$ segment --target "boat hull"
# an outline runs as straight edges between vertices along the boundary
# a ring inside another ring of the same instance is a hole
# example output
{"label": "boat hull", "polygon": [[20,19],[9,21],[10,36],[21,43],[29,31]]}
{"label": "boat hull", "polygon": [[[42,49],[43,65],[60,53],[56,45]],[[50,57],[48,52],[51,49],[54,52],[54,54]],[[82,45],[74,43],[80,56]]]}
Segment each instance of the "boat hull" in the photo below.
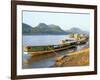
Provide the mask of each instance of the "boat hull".
{"label": "boat hull", "polygon": [[62,51],[68,49],[72,48],[76,48],[76,45],[70,45],[72,46],[67,46],[59,48],[53,50],[43,51],[39,51],[29,52],[27,53],[31,56],[34,56],[39,55],[51,53],[49,54],[55,54],[56,56],[56,52]]}

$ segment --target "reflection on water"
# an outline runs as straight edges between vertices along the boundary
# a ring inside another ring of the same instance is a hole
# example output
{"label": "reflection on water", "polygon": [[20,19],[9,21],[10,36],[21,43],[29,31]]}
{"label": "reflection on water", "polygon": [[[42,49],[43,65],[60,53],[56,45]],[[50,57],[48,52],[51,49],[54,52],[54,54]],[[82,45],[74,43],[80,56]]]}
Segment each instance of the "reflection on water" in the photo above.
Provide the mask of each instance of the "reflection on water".
{"label": "reflection on water", "polygon": [[[45,54],[32,57],[31,57],[27,54],[23,54],[23,62],[22,67],[23,69],[36,68],[45,68],[52,67],[55,63],[55,54]],[[88,44],[83,44],[85,45],[80,45],[75,48],[62,51],[58,52],[56,52],[60,55],[64,55],[69,53],[72,52],[83,49],[84,48],[88,47]]]}

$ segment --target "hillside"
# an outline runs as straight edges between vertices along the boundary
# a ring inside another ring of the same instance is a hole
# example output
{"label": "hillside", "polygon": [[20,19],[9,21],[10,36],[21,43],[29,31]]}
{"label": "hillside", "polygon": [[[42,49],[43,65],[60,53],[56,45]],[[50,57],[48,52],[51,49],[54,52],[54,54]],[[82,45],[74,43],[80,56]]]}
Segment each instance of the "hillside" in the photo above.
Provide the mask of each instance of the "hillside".
{"label": "hillside", "polygon": [[28,34],[32,34],[32,29],[33,29],[30,25],[23,23],[22,24],[22,34],[27,35]]}
{"label": "hillside", "polygon": [[74,27],[68,30],[66,30],[66,32],[71,33],[84,34],[89,34],[89,32],[81,30],[81,29]]}
{"label": "hillside", "polygon": [[22,31],[23,35],[65,35],[74,33],[81,34],[89,34],[89,32],[85,31],[82,30],[76,27],[74,27],[70,29],[65,31],[60,28],[60,26],[52,24],[48,25],[44,23],[39,23],[37,26],[33,27],[27,24],[23,23],[22,24]]}
{"label": "hillside", "polygon": [[36,26],[37,27],[32,27],[24,23],[22,23],[23,30],[23,34],[28,35],[32,34],[33,35],[42,35],[40,34],[45,35],[49,35],[47,34],[56,35],[60,35],[69,34],[63,30],[58,26],[53,24],[49,25],[45,24],[46,23],[41,23]]}

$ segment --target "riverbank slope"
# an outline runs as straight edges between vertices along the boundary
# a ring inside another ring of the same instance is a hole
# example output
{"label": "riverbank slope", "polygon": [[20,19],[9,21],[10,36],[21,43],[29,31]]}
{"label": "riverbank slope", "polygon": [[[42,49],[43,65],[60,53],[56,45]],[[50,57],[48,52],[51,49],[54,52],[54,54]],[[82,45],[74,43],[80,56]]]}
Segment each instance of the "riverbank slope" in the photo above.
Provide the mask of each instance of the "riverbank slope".
{"label": "riverbank slope", "polygon": [[66,56],[58,61],[56,61],[55,65],[56,67],[60,67],[63,66],[61,67],[72,66],[82,66],[89,65],[89,48],[84,48],[86,49],[82,49],[82,50],[70,53]]}

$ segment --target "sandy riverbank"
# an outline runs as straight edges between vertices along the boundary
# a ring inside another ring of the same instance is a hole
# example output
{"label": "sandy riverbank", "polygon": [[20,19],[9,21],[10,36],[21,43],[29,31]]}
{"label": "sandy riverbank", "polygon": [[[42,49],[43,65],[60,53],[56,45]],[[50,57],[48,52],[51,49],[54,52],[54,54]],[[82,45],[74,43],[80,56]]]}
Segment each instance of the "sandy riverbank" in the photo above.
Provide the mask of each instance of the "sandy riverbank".
{"label": "sandy riverbank", "polygon": [[55,63],[55,66],[58,67],[63,66],[61,67],[72,66],[82,66],[89,65],[89,48],[84,48],[86,49],[83,49],[79,51],[74,52],[67,54],[69,55],[61,59]]}

